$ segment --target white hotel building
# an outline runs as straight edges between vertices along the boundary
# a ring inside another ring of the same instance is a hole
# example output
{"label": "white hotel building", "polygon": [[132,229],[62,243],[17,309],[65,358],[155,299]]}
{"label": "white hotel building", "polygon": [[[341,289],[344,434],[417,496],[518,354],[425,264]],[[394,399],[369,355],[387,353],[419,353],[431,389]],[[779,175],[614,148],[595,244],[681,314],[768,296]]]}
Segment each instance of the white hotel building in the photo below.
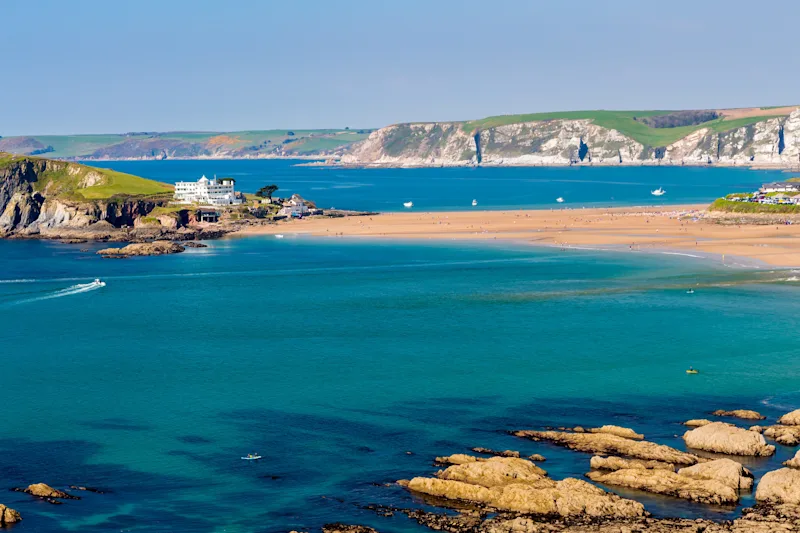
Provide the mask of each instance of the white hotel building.
{"label": "white hotel building", "polygon": [[216,177],[210,180],[203,175],[197,182],[176,182],[175,187],[174,199],[176,203],[185,204],[194,204],[218,206],[225,205],[237,205],[243,203],[243,199],[234,191],[234,180],[227,178],[223,178],[219,180]]}

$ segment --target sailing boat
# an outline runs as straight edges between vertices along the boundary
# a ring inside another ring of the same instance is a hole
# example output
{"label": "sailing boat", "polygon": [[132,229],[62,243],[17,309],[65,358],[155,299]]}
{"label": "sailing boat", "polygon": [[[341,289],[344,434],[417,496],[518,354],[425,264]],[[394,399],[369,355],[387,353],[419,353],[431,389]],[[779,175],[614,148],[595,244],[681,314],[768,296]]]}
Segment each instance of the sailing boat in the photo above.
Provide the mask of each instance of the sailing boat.
{"label": "sailing boat", "polygon": [[661,196],[665,194],[667,192],[661,187],[658,188],[658,189],[651,191],[651,194],[655,196]]}
{"label": "sailing boat", "polygon": [[477,206],[478,204],[477,200],[473,198],[471,206],[472,205],[473,206]]}

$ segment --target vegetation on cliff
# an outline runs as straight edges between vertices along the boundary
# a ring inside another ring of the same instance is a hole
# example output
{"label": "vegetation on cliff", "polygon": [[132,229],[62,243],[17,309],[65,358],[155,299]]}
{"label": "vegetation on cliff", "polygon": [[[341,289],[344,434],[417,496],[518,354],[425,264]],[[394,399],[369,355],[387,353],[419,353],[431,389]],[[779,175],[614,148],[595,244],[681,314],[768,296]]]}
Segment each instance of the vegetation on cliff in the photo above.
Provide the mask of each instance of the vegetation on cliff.
{"label": "vegetation on cliff", "polygon": [[80,201],[85,200],[105,200],[116,198],[171,196],[174,189],[171,185],[107,169],[92,167],[80,164],[51,161],[47,159],[30,156],[17,156],[0,152],[0,173],[10,170],[14,166],[23,166],[35,162],[47,162],[37,174],[32,184],[34,191],[49,197]]}
{"label": "vegetation on cliff", "polygon": [[778,214],[796,214],[800,213],[800,205],[782,204],[767,204],[752,202],[731,201],[725,198],[721,198],[714,201],[709,207],[709,211],[717,211],[737,213],[755,213]]}
{"label": "vegetation on cliff", "polygon": [[[574,120],[586,119],[601,127],[616,130],[642,144],[648,146],[665,146],[673,143],[702,128],[708,128],[718,133],[730,130],[779,116],[788,116],[794,107],[761,108],[755,113],[744,113],[737,110],[724,110],[714,111],[716,118],[683,126],[671,127],[661,125],[669,122],[665,117],[674,117],[682,113],[691,113],[662,110],[615,111],[601,110],[572,111],[494,116],[465,122],[462,126],[465,132],[469,132],[501,126],[529,122],[561,119]],[[706,112],[693,112],[699,115]]]}

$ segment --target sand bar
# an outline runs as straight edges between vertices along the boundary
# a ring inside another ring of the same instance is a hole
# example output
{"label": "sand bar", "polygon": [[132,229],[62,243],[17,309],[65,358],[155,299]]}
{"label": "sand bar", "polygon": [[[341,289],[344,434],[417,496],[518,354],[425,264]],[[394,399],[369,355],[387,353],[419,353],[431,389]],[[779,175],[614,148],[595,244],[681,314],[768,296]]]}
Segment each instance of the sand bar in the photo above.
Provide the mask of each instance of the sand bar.
{"label": "sand bar", "polygon": [[477,210],[450,212],[406,212],[338,218],[312,218],[284,221],[271,225],[250,228],[238,234],[298,234],[327,237],[349,236],[393,239],[502,240],[526,241],[534,244],[569,247],[588,246],[611,246],[630,250],[672,249],[718,255],[721,262],[723,255],[745,257],[758,260],[773,266],[800,266],[800,219],[793,225],[765,222],[779,220],[774,215],[769,219],[755,216],[739,224],[743,216],[705,212],[705,205],[683,205],[679,206],[496,211]]}

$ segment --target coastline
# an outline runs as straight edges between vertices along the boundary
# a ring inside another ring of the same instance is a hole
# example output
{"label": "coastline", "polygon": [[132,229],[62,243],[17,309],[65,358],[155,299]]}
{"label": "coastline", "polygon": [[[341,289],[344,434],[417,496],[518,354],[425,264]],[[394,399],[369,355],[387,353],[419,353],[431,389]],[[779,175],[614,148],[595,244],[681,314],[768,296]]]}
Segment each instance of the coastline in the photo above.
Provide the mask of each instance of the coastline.
{"label": "coastline", "polygon": [[766,217],[743,217],[738,215],[705,211],[706,205],[677,205],[673,206],[487,211],[409,212],[338,218],[294,220],[266,226],[245,228],[230,235],[260,235],[293,234],[320,237],[366,237],[378,239],[426,240],[509,241],[566,248],[588,247],[637,251],[664,251],[720,258],[721,263],[731,264],[735,258],[743,258],[771,267],[794,267],[800,265],[800,225],[775,224],[774,220]]}

